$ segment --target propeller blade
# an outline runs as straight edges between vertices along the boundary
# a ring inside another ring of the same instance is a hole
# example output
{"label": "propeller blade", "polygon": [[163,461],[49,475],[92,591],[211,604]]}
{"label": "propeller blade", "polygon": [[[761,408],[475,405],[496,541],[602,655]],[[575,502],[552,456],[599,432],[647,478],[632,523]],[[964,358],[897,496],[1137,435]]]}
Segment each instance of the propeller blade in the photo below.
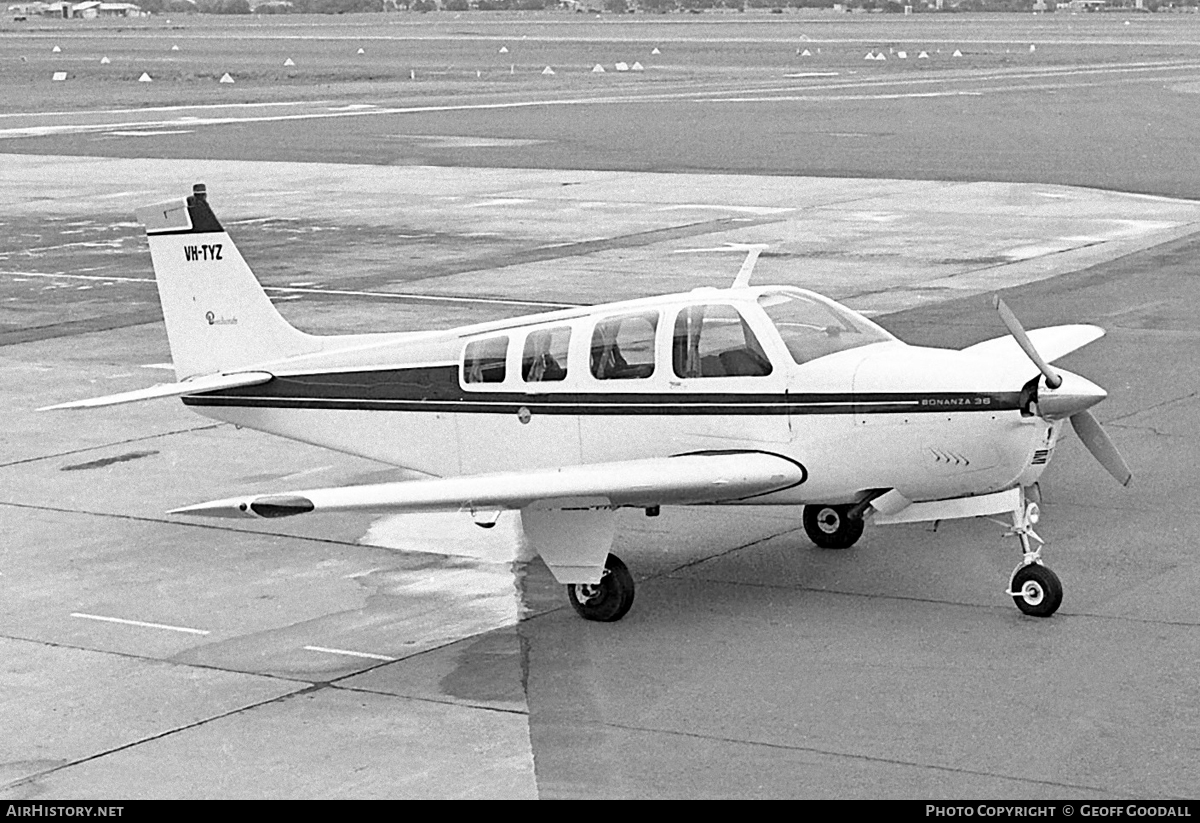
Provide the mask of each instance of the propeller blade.
{"label": "propeller blade", "polygon": [[1070,420],[1075,431],[1087,449],[1108,472],[1123,486],[1128,486],[1132,478],[1131,472],[1121,455],[1091,411],[1084,410],[1070,416]]}
{"label": "propeller blade", "polygon": [[1024,352],[1046,378],[1046,383],[1049,388],[1054,389],[1058,388],[1062,382],[1061,376],[1050,367],[1039,354],[1015,315],[998,295],[994,295],[993,304],[1010,333]]}

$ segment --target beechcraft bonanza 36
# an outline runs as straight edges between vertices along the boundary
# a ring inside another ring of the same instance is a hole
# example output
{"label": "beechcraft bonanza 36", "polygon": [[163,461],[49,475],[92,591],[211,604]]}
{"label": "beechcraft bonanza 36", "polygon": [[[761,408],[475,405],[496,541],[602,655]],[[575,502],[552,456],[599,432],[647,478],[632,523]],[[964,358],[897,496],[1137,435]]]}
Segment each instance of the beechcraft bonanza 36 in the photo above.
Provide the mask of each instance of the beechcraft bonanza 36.
{"label": "beechcraft bonanza 36", "polygon": [[1025,615],[1049,616],[1060,606],[1063,586],[1042,560],[1036,499],[1027,493],[1046,469],[1067,420],[1096,459],[1124,486],[1132,475],[1089,408],[1107,397],[1104,389],[1048,363],[1101,337],[1102,328],[1070,324],[1027,332],[997,296],[995,304],[1010,334],[956,351],[907,345],[865,317],[825,297],[794,287],[748,285],[757,250],[752,250],[731,287],[562,310],[441,331],[313,337],[294,329],[277,313],[197,185],[190,197],[137,210],[146,229],[178,383],[48,408],[78,408],[173,396],[204,416],[400,466],[418,479],[237,497],[175,509],[174,514],[237,518],[273,518],[332,511],[469,513],[480,526],[493,526],[502,510],[519,510],[526,536],[584,619],[618,621],[634,602],[634,578],[611,550],[617,508],[637,508],[655,516],[663,505],[803,505],[803,529],[818,547],[843,550],[857,542],[867,521],[884,524],[1009,514],[1022,555],[1005,591]]}

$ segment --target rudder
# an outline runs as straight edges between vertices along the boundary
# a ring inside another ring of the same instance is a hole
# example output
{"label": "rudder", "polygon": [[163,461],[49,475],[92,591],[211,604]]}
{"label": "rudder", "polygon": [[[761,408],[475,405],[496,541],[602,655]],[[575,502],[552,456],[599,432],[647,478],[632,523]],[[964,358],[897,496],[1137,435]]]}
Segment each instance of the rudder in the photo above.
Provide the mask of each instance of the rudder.
{"label": "rudder", "polygon": [[140,208],[136,214],[146,230],[177,380],[264,365],[322,349],[321,339],[296,330],[277,311],[208,204],[205,186],[197,183],[188,199],[165,202]]}

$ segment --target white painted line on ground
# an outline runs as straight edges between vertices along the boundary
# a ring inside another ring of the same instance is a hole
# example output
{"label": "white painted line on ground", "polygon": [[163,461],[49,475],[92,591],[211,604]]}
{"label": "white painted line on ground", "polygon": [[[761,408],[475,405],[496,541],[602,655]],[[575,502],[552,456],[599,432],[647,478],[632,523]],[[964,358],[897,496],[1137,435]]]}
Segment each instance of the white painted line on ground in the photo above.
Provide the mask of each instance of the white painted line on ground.
{"label": "white painted line on ground", "polygon": [[160,629],[199,635],[209,635],[210,631],[191,628],[111,617],[72,612],[71,617],[136,626],[139,627]]}
{"label": "white painted line on ground", "polygon": [[375,654],[345,650],[314,646],[304,646],[305,650],[356,657],[391,662],[397,660],[398,658]]}
{"label": "white painted line on ground", "polygon": [[191,134],[194,130],[120,130],[105,132],[106,135],[113,136],[135,137],[140,136],[155,136]]}

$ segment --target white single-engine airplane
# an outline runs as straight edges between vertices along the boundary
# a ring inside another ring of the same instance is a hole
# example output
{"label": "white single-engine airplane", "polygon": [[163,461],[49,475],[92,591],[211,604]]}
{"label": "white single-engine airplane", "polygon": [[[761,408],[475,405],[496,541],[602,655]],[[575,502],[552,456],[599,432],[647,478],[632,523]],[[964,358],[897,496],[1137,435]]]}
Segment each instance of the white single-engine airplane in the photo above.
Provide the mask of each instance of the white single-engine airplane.
{"label": "white single-engine airplane", "polygon": [[1098,326],[1070,325],[1026,331],[997,296],[995,303],[1011,334],[956,351],[906,345],[865,316],[802,288],[748,285],[755,247],[732,285],[426,332],[312,337],[295,329],[279,315],[212,211],[202,184],[191,196],[137,210],[147,234],[178,383],[49,408],[78,408],[173,396],[205,416],[403,467],[420,479],[239,497],[175,509],[174,514],[243,518],[275,518],[322,511],[469,512],[480,526],[493,526],[502,510],[520,510],[524,532],[583,618],[616,621],[633,605],[634,582],[625,565],[611,552],[617,508],[639,508],[654,516],[662,505],[736,504],[802,506],[805,532],[820,548],[843,549],[856,543],[866,522],[900,523],[1009,513],[1023,554],[1006,591],[1024,614],[1049,617],[1061,604],[1062,584],[1041,561],[1041,539],[1032,531],[1039,509],[1026,493],[1045,470],[1067,418],[1091,453],[1123,485],[1132,479],[1128,467],[1088,409],[1107,396],[1096,384],[1047,364],[1103,335]]}

